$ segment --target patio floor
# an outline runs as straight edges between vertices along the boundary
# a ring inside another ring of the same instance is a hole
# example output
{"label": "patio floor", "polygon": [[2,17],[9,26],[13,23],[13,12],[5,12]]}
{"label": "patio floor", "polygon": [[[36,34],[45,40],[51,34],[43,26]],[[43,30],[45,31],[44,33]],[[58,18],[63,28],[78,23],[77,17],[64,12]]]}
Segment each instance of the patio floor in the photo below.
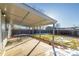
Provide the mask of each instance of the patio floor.
{"label": "patio floor", "polygon": [[[50,49],[51,49],[53,48],[49,45],[45,43],[30,37],[25,38],[27,37],[23,38],[22,37],[22,42],[16,43],[13,44],[6,47],[2,54],[4,56],[44,56],[49,54],[45,53]],[[50,54],[48,55],[54,55],[52,54],[54,53]]]}

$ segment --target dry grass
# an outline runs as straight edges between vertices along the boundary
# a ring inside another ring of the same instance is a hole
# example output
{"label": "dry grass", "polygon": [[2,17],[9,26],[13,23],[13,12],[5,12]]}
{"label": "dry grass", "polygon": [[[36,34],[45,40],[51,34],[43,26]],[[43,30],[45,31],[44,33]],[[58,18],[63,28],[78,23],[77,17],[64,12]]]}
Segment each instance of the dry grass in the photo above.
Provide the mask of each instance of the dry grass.
{"label": "dry grass", "polygon": [[[78,46],[79,48],[79,39],[78,41],[79,38],[71,37],[66,36],[54,35],[54,40],[56,45],[57,45],[69,48],[74,49],[78,49],[79,51]],[[52,37],[53,35],[48,34],[44,34],[44,35],[39,36],[41,35],[34,35],[34,37],[37,37],[42,39],[45,40],[51,41],[52,39]]]}

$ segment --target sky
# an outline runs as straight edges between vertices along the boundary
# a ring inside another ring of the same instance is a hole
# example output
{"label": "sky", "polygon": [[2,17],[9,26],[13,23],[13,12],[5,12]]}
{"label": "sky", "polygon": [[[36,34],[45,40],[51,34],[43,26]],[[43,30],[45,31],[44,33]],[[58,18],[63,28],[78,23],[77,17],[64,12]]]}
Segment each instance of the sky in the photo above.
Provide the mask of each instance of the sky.
{"label": "sky", "polygon": [[73,4],[75,3],[70,4],[72,3],[69,4],[67,3],[30,3],[27,5],[33,6],[31,7],[38,9],[36,10],[41,10],[41,12],[45,13],[47,15],[52,18],[57,20],[57,21],[60,25],[60,27],[66,27],[79,26],[79,4],[77,3]]}

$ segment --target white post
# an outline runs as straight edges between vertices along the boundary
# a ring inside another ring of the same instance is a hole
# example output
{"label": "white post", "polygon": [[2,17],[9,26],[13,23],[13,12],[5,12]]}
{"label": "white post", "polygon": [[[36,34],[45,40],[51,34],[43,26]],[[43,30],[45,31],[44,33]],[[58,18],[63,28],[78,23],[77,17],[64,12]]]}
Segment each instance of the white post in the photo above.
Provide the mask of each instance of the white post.
{"label": "white post", "polygon": [[41,30],[41,25],[40,28],[40,39],[41,37],[41,33],[42,35]]}
{"label": "white post", "polygon": [[2,20],[1,17],[2,19],[1,15],[2,17],[1,10],[0,8],[0,50],[2,50],[3,46],[3,41],[2,30]]}
{"label": "white post", "polygon": [[54,43],[54,39],[55,31],[55,24],[53,24],[53,34],[51,44],[53,49],[54,55],[54,56],[58,56],[56,54]]}
{"label": "white post", "polygon": [[37,34],[39,34],[39,27],[37,25]]}
{"label": "white post", "polygon": [[34,34],[35,27],[32,27],[32,34]]}
{"label": "white post", "polygon": [[12,21],[11,19],[8,25],[8,38],[11,38],[12,30]]}
{"label": "white post", "polygon": [[31,32],[30,31],[30,26],[29,29],[29,37],[30,35]]}
{"label": "white post", "polygon": [[4,24],[3,35],[3,48],[4,50],[7,43],[8,40],[7,35],[7,29],[6,31],[7,27],[6,16],[3,15],[3,19],[2,19]]}

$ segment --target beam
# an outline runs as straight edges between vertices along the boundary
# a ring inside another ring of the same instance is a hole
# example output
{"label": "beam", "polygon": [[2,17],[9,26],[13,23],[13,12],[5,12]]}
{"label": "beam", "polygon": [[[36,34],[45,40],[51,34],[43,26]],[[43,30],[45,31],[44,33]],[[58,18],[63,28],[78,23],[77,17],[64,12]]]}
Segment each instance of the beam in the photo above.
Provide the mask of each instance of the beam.
{"label": "beam", "polygon": [[[30,26],[43,26],[44,25],[52,24],[53,22],[50,23],[50,22],[46,24],[43,24],[43,22],[45,22],[45,21],[50,21],[50,20],[43,19],[37,22],[29,24]],[[42,23],[42,24],[41,23]],[[40,25],[41,24],[41,25]]]}
{"label": "beam", "polygon": [[31,12],[27,12],[25,16],[23,17],[21,22],[18,24],[22,24],[25,19],[30,13]]}
{"label": "beam", "polygon": [[[36,24],[38,23],[34,24],[34,25],[30,27],[37,26],[43,26],[48,25],[53,23],[49,23],[43,24],[45,23],[40,24]],[[45,21],[45,20],[44,19],[44,21]]]}
{"label": "beam", "polygon": [[36,25],[41,22],[46,21],[44,20],[40,20],[40,21],[33,23],[29,24],[32,25]]}

